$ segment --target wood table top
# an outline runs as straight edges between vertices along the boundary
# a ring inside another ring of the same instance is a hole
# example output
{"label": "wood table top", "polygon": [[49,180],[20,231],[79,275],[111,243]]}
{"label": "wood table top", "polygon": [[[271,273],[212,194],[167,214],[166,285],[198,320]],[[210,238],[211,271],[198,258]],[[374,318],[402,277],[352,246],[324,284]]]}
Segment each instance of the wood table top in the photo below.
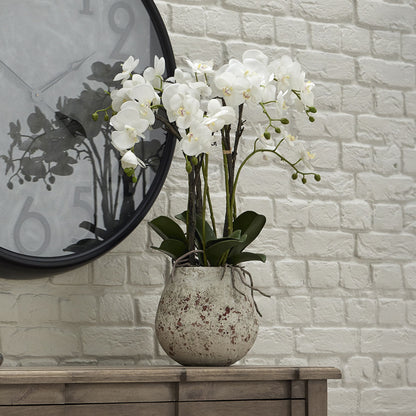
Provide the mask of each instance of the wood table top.
{"label": "wood table top", "polygon": [[215,381],[300,380],[315,380],[338,379],[342,377],[339,369],[332,367],[290,367],[256,366],[208,367],[187,367],[172,365],[174,366],[120,367],[82,367],[68,366],[46,367],[6,367],[0,368],[0,384],[41,384],[46,383],[50,384],[59,383],[126,383],[155,382],[182,382]]}

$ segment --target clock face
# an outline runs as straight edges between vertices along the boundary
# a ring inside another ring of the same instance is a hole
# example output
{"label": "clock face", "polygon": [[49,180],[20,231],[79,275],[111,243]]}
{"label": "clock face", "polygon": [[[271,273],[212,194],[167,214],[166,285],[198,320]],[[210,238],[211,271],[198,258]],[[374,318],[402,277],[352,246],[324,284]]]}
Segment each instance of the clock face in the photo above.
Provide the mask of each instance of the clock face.
{"label": "clock face", "polygon": [[167,73],[173,73],[174,61],[167,34],[153,1],[127,0],[2,0],[0,22],[0,260],[31,267],[65,267],[83,263],[111,248],[130,232],[144,216],[154,201],[163,183],[169,167],[174,145],[173,140],[159,128],[154,129],[136,148],[136,153],[148,166],[137,172],[138,182],[134,184],[123,176],[119,162],[119,156],[110,143],[111,130],[101,111],[99,121],[92,121],[91,114],[112,104],[107,91],[117,85],[112,81],[115,74],[121,71],[120,65],[130,54],[141,60],[137,72],[153,64],[154,55],[164,56],[167,62]]}

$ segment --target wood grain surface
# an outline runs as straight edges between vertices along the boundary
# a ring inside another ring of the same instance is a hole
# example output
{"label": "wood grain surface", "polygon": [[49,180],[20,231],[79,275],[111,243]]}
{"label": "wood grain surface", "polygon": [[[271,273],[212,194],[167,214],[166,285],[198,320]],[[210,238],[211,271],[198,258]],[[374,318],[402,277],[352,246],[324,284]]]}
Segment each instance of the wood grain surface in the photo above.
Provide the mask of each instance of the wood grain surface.
{"label": "wood grain surface", "polygon": [[290,400],[281,400],[275,401],[273,400],[267,401],[229,401],[207,402],[189,402],[181,403],[179,409],[178,416],[261,416],[290,416],[291,408]]}
{"label": "wood grain surface", "polygon": [[276,367],[254,366],[216,367],[190,367],[172,366],[170,367],[140,367],[132,368],[105,367],[4,368],[0,368],[0,416],[254,416],[327,416],[327,379],[341,377],[340,370],[330,367]]}
{"label": "wood grain surface", "polygon": [[59,383],[94,383],[141,382],[218,381],[257,380],[261,381],[272,380],[298,380],[321,379],[334,379],[341,378],[341,373],[338,369],[331,367],[279,367],[257,366],[211,367],[183,367],[179,366],[161,367],[134,367],[130,368],[102,367],[93,367],[13,368],[0,368],[0,384],[44,383],[48,384]]}

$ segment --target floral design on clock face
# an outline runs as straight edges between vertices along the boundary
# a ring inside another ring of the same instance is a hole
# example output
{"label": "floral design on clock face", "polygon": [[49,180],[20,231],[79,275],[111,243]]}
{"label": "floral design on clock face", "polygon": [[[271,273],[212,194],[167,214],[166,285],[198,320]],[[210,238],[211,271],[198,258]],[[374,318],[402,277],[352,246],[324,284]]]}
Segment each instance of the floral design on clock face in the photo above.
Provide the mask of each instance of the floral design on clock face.
{"label": "floral design on clock face", "polygon": [[90,115],[97,109],[106,107],[112,102],[106,91],[113,86],[114,75],[120,71],[120,64],[131,52],[140,57],[140,69],[152,64],[154,55],[162,55],[162,46],[144,1],[136,0],[3,0],[0,18],[0,98],[1,105],[0,132],[0,212],[5,213],[1,218],[0,248],[22,255],[41,257],[59,257],[87,251],[96,247],[119,231],[143,204],[158,174],[165,147],[166,136],[162,130],[151,132],[138,150],[146,164],[136,185],[122,179],[118,157],[110,143],[110,127],[104,120],[94,121]]}

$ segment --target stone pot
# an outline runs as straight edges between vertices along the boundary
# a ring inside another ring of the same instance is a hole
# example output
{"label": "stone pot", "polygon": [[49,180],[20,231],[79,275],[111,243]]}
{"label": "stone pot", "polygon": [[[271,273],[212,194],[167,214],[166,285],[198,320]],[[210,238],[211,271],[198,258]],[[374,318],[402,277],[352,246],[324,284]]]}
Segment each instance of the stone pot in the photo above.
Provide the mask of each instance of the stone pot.
{"label": "stone pot", "polygon": [[254,344],[258,330],[258,320],[250,289],[242,283],[238,273],[234,272],[234,280],[230,268],[214,267],[181,267],[176,269],[174,275],[168,278],[158,306],[155,325],[159,343],[167,354],[178,363],[189,366],[228,366],[243,358]]}

